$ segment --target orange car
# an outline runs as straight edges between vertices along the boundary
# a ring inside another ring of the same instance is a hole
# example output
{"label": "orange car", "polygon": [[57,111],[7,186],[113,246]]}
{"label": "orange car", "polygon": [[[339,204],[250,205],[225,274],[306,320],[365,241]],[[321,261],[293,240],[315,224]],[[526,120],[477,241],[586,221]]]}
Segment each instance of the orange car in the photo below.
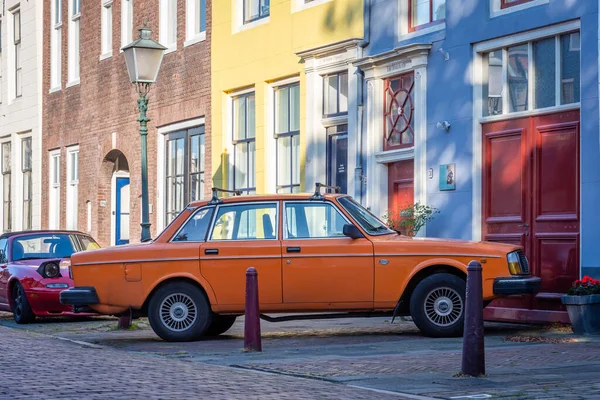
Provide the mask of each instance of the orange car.
{"label": "orange car", "polygon": [[321,195],[318,187],[315,195],[306,194],[217,197],[215,188],[212,200],[194,202],[188,205],[157,238],[151,242],[77,253],[71,257],[71,271],[76,287],[61,292],[61,303],[73,305],[78,310],[92,309],[100,314],[119,315],[132,312],[134,316],[147,316],[156,335],[168,341],[189,341],[226,332],[245,309],[245,273],[250,266],[258,270],[260,313],[318,313],[315,317],[351,316],[410,315],[423,334],[436,337],[462,335],[465,301],[466,265],[474,259],[483,263],[483,301],[490,301],[500,295],[536,293],[541,285],[540,277],[530,277],[527,259],[519,247],[503,244],[405,237],[392,230],[349,196],[338,194]]}

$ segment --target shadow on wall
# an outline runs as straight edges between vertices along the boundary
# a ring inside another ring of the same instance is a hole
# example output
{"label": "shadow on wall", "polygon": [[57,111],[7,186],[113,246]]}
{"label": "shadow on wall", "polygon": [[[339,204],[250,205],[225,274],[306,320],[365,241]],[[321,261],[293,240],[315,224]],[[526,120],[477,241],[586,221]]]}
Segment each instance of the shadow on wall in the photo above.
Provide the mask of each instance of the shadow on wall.
{"label": "shadow on wall", "polygon": [[228,176],[227,176],[229,168],[229,155],[226,149],[221,155],[221,161],[219,166],[213,175],[213,187],[222,188],[222,189],[227,188],[228,183],[227,180]]}
{"label": "shadow on wall", "polygon": [[362,24],[362,2],[346,0],[342,6],[340,2],[333,2],[329,3],[325,18],[323,24],[324,29],[329,32],[333,32],[337,30],[350,27],[359,20]]}

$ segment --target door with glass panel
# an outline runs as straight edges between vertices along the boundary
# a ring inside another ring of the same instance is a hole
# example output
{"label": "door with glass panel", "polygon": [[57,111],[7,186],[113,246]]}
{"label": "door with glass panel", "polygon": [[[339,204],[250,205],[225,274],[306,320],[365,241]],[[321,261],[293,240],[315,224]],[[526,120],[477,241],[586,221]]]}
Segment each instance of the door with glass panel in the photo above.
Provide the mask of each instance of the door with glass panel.
{"label": "door with glass panel", "polygon": [[347,173],[348,151],[348,139],[347,124],[327,128],[327,184],[333,186],[339,186],[341,193],[347,193]]}
{"label": "door with glass panel", "polygon": [[129,232],[130,210],[130,178],[118,177],[116,179],[116,199],[115,216],[116,226],[115,245],[129,244]]}

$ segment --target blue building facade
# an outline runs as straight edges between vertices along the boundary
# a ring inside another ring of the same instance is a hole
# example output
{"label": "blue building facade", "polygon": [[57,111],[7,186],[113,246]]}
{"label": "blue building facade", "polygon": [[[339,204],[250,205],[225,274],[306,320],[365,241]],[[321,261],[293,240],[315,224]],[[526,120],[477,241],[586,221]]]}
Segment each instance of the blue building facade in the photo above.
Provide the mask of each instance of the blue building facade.
{"label": "blue building facade", "polygon": [[539,296],[497,302],[485,310],[488,319],[569,322],[560,304],[560,295],[567,290],[573,280],[585,275],[600,277],[600,201],[599,38],[599,1],[589,0],[365,0],[365,37],[352,64],[359,71],[358,130],[351,138],[360,154],[355,163],[356,179],[349,189],[379,216],[396,213],[407,204],[419,202],[441,210],[419,235],[425,236],[518,243],[525,247],[533,272],[545,281]]}

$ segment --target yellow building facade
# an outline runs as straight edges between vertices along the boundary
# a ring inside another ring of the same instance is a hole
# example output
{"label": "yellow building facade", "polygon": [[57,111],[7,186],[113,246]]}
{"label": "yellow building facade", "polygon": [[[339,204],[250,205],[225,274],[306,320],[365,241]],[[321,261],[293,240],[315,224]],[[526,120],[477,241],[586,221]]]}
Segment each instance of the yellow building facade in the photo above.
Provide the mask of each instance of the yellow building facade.
{"label": "yellow building facade", "polygon": [[329,46],[336,52],[346,53],[348,46],[355,48],[363,35],[363,0],[253,0],[220,0],[212,2],[212,166],[214,186],[241,190],[247,193],[301,192],[311,190],[315,180],[319,180],[315,173],[325,167],[324,153],[310,163],[311,144],[315,139],[314,121],[319,111],[314,108],[313,91],[325,79],[338,89],[345,85],[345,93],[337,93],[333,90],[325,90],[329,96],[325,102],[330,105],[327,112],[335,119],[350,108],[348,91],[349,65],[341,67],[345,75],[332,77],[323,77],[318,81],[308,77],[307,67],[315,52],[322,55]]}

